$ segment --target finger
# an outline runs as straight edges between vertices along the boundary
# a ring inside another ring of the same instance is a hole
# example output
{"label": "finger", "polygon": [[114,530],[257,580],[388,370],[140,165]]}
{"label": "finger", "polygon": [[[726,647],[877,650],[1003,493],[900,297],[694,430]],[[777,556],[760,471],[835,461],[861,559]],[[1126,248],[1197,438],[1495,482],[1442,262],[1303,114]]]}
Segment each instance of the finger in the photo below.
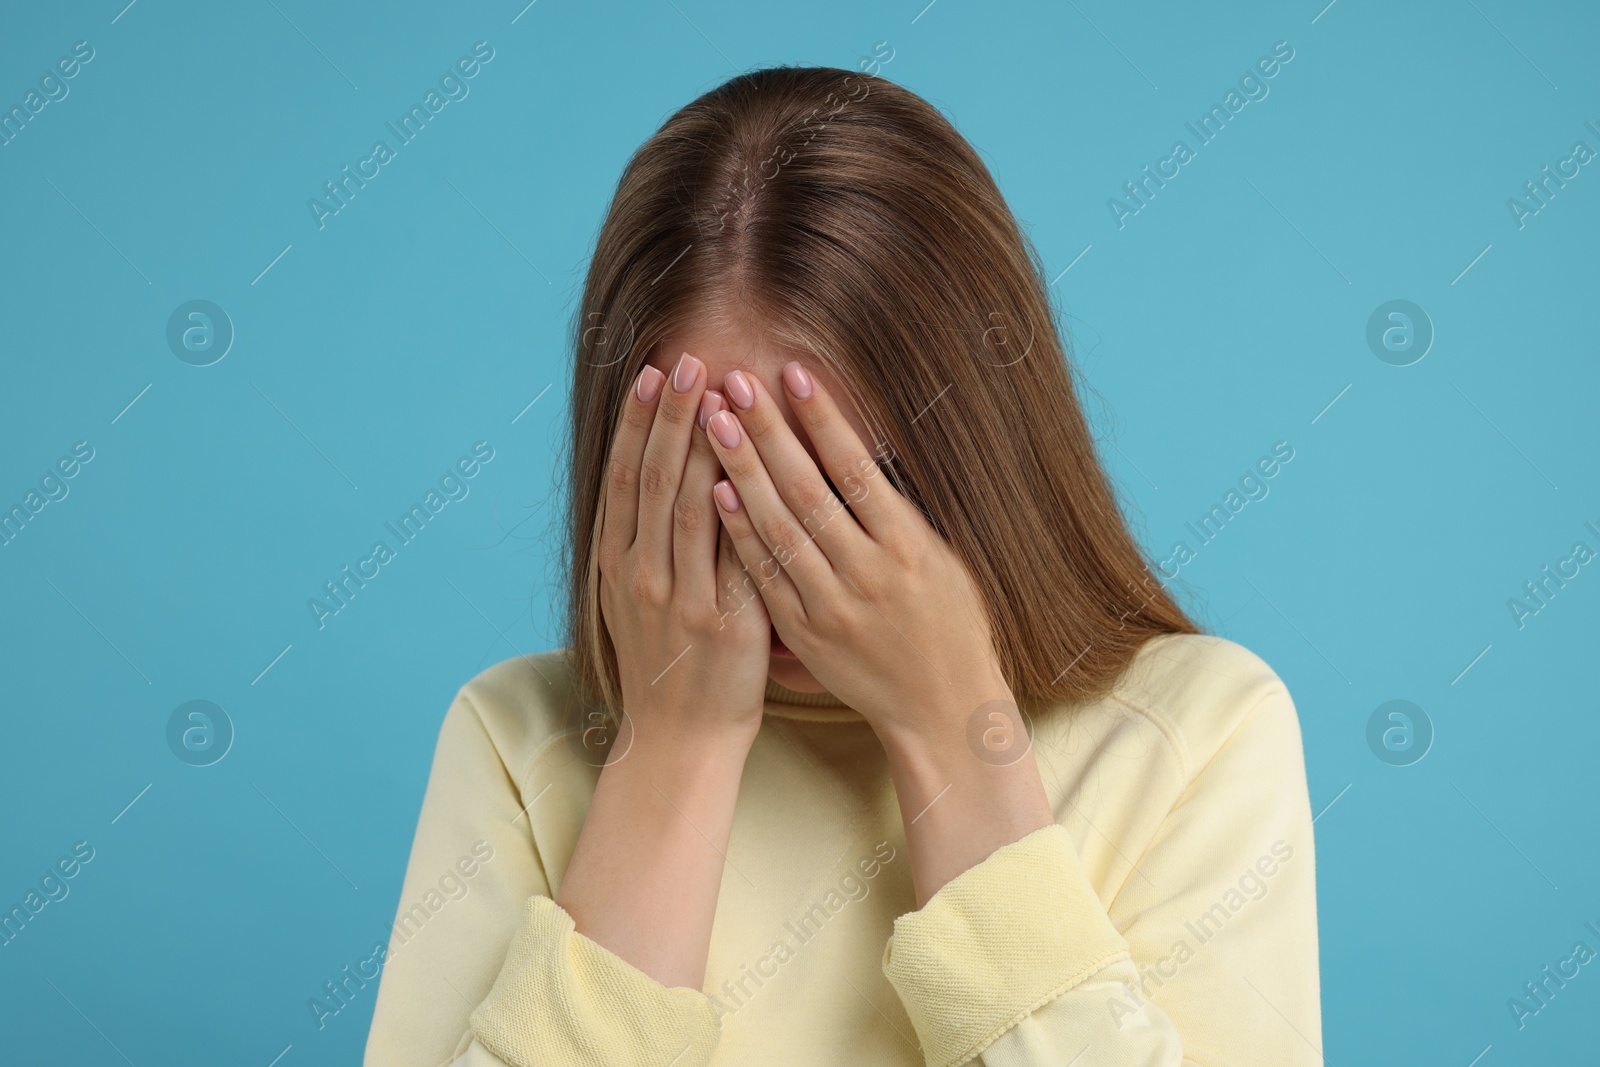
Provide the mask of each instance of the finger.
{"label": "finger", "polygon": [[686,352],[681,354],[661,392],[654,421],[644,451],[639,473],[638,518],[635,551],[643,565],[665,571],[672,566],[672,528],[675,506],[681,486],[705,373],[701,361]]}
{"label": "finger", "polygon": [[636,534],[640,467],[665,377],[658,369],[647,365],[641,371],[623,404],[623,412],[612,444],[607,474],[604,517],[601,536],[602,558],[614,558],[631,548]]}
{"label": "finger", "polygon": [[[728,411],[720,411],[709,418],[707,433],[742,504],[738,513],[749,512],[746,521],[772,557],[793,580],[803,599],[822,595],[834,578],[832,565],[793,515],[779,494],[759,454],[741,427],[740,420]],[[744,544],[739,544],[741,556],[751,562]]]}
{"label": "finger", "polygon": [[819,381],[797,361],[790,361],[783,369],[784,388],[804,430],[815,448],[825,470],[848,502],[852,513],[867,534],[878,540],[897,523],[903,521],[913,506],[899,494],[882,472],[872,454]]}
{"label": "finger", "polygon": [[733,582],[733,590],[723,586],[720,590],[724,600],[748,604],[748,596],[753,592],[761,600],[770,619],[784,619],[786,627],[792,621],[802,621],[807,617],[799,592],[790,576],[771,554],[757,532],[741,495],[730,480],[724,479],[716,483],[713,494],[722,523],[740,561],[735,573],[729,575]]}
{"label": "finger", "polygon": [[770,626],[770,618],[755,575],[747,572],[727,525],[718,520],[716,576],[717,609],[719,614],[719,633],[727,630],[738,619],[753,628],[766,628]]}
{"label": "finger", "polygon": [[841,500],[780,411],[775,400],[756,376],[735,369],[726,376],[725,388],[733,410],[756,449],[783,503],[831,562],[851,567],[870,544],[869,538]]}
{"label": "finger", "polygon": [[[681,582],[690,595],[710,599],[716,596],[716,561],[720,524],[712,497],[712,486],[720,476],[720,462],[703,433],[691,434],[688,458],[675,508],[672,546],[675,586]],[[707,417],[726,405],[721,394],[709,389],[702,393],[697,416],[698,427],[704,428]]]}

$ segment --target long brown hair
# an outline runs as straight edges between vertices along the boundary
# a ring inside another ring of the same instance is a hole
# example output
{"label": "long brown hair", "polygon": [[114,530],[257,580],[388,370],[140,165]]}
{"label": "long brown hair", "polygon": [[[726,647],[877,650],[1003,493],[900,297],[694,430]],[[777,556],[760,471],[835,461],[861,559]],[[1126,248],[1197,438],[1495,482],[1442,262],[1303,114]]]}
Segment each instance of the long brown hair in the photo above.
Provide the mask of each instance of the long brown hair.
{"label": "long brown hair", "polygon": [[581,703],[616,708],[621,703],[615,652],[601,619],[597,551],[609,449],[627,392],[657,342],[712,320],[743,323],[827,366],[874,435],[885,472],[963,558],[986,602],[1001,668],[1019,702],[1078,701],[1102,695],[1150,636],[1199,631],[1167,592],[1130,535],[1079,405],[1039,260],[977,153],[932,105],[885,79],[834,68],[778,67],[740,74],[677,111],[633,155],[621,177],[593,254],[574,328],[575,365],[568,475],[565,633]]}

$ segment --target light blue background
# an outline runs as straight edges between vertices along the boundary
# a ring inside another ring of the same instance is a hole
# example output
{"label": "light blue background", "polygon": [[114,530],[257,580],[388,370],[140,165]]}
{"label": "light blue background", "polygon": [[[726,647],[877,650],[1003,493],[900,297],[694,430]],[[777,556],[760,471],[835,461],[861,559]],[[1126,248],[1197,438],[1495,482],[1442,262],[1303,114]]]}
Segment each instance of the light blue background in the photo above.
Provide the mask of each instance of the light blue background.
{"label": "light blue background", "polygon": [[[81,1064],[348,1064],[360,1058],[375,986],[318,1031],[306,1001],[386,936],[440,720],[456,687],[494,660],[555,645],[553,458],[564,426],[568,327],[594,235],[624,160],[669,112],[738,70],[785,61],[854,67],[884,41],[888,76],[941,106],[982,153],[1041,254],[1092,393],[1086,399],[1142,540],[1158,557],[1280,439],[1296,456],[1181,574],[1187,603],[1210,628],[1259,652],[1290,684],[1303,724],[1317,832],[1326,1055],[1335,1064],[1549,1064],[1594,1054],[1600,963],[1592,963],[1519,1032],[1506,1002],[1600,923],[1596,688],[1600,566],[1589,565],[1520,630],[1506,602],[1600,524],[1594,323],[1600,164],[1590,164],[1519,230],[1506,202],[1600,123],[1599,19],[1588,5],[1472,0],[1410,4],[977,4],[970,1],[748,5],[721,0],[353,5],[100,0],[71,6],[7,3],[0,40],[0,104],[9,110],[80,39],[94,58],[0,155],[0,504],[9,509],[80,439],[96,456],[0,555],[4,607],[0,907],[9,910],[80,839],[97,855],[0,956],[3,1060]],[[480,439],[496,451],[470,487],[320,632],[305,604]],[[1281,39],[1296,53],[1256,101],[1121,230],[1106,204]],[[481,39],[495,59],[322,230],[305,205]],[[227,358],[202,369],[177,360],[164,340],[168,315],[191,298],[221,304],[238,330]],[[187,767],[166,746],[167,716],[196,697],[225,707],[238,736],[215,766]],[[1395,368],[1366,347],[1367,316],[1396,297],[1422,305],[1438,332],[1426,359]],[[1366,744],[1368,715],[1397,697],[1425,708],[1438,735],[1421,763],[1389,767]]]}

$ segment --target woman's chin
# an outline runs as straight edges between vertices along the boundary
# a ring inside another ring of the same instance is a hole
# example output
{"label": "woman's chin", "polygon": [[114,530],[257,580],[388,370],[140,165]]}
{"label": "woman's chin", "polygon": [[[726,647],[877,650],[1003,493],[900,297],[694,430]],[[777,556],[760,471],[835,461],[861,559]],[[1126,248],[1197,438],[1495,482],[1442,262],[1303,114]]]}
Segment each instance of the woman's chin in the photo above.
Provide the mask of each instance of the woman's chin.
{"label": "woman's chin", "polygon": [[822,693],[826,689],[796,657],[773,654],[769,660],[769,677],[785,688],[798,693]]}

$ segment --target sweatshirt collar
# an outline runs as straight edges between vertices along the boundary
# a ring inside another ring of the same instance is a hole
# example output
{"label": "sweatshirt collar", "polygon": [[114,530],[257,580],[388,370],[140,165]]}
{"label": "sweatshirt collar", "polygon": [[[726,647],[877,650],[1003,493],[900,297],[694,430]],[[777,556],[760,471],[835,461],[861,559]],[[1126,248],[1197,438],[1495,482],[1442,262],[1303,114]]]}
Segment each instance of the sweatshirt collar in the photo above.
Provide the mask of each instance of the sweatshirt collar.
{"label": "sweatshirt collar", "polygon": [[859,712],[849,707],[830,692],[803,693],[792,690],[769,678],[766,685],[765,700],[767,713],[789,718],[813,721],[853,722],[865,721]]}

